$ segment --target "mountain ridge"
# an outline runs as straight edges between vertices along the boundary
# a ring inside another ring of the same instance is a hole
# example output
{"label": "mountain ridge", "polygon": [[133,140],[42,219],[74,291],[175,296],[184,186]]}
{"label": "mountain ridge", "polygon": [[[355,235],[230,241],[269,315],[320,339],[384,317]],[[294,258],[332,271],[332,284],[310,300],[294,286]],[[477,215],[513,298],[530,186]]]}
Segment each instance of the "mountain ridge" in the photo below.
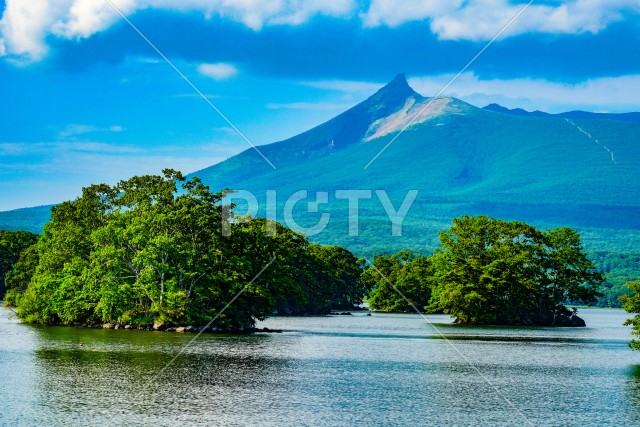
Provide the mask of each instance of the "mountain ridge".
{"label": "mountain ridge", "polygon": [[[331,210],[332,222],[326,232],[312,238],[322,243],[340,244],[360,253],[408,248],[424,252],[437,246],[437,231],[447,227],[452,217],[464,214],[488,214],[506,219],[526,220],[542,227],[566,225],[583,229],[588,246],[594,249],[626,250],[640,243],[640,222],[633,219],[640,215],[640,124],[630,120],[602,120],[601,116],[566,117],[539,112],[513,111],[503,107],[479,108],[454,98],[428,98],[417,93],[408,84],[404,74],[400,73],[386,85],[362,102],[333,118],[303,133],[259,148],[278,169],[273,170],[255,150],[249,149],[225,161],[193,173],[214,189],[231,188],[253,192],[261,206],[258,215],[265,215],[264,207],[266,190],[277,190],[280,221],[286,198],[300,190],[307,190],[311,198],[318,191],[327,192],[331,198],[323,210]],[[407,190],[418,189],[419,194],[406,219],[407,236],[390,240],[390,222],[375,196],[361,202],[361,236],[347,236],[347,206],[335,197],[335,191],[341,189],[385,190],[397,208]],[[317,219],[317,213],[298,212],[300,224],[313,224]],[[13,210],[14,221],[21,214],[41,213]],[[0,229],[6,222],[6,213],[0,213]],[[384,149],[383,153],[368,167],[364,167]]]}
{"label": "mountain ridge", "polygon": [[575,110],[558,113],[549,113],[538,110],[530,111],[520,108],[509,109],[496,103],[491,103],[482,108],[484,110],[522,116],[541,117],[553,117],[575,119],[594,119],[613,120],[628,121],[634,123],[640,124],[640,112],[610,113],[599,113],[580,110]]}
{"label": "mountain ridge", "polygon": [[[260,165],[241,174],[230,172],[241,157],[192,173],[211,185],[247,190],[253,193],[263,206],[265,189],[275,190],[284,198],[302,189],[311,194],[319,191],[331,194],[338,189],[357,189],[386,190],[397,205],[408,190],[417,189],[421,191],[407,220],[411,236],[389,241],[380,236],[389,236],[388,218],[375,200],[362,202],[364,233],[356,238],[346,235],[346,207],[330,199],[334,229],[314,238],[323,243],[332,243],[367,252],[372,241],[382,250],[407,248],[432,250],[437,244],[437,231],[446,227],[452,216],[485,213],[500,217],[530,221],[544,227],[567,225],[584,229],[589,247],[627,250],[630,246],[617,238],[608,238],[606,230],[634,230],[633,244],[640,244],[639,223],[631,218],[640,213],[640,146],[633,141],[640,141],[640,125],[630,121],[564,117],[552,115],[520,115],[479,108],[453,98],[428,98],[414,92],[401,74],[365,101],[309,131],[282,142],[260,147],[279,169],[274,171]],[[354,131],[347,143],[341,144],[345,129]],[[248,149],[243,155],[265,163]],[[385,152],[368,167],[364,168],[383,148]],[[312,214],[300,217],[312,223]],[[332,140],[336,142],[333,151],[327,144]],[[616,212],[623,213],[624,218],[617,218]]]}

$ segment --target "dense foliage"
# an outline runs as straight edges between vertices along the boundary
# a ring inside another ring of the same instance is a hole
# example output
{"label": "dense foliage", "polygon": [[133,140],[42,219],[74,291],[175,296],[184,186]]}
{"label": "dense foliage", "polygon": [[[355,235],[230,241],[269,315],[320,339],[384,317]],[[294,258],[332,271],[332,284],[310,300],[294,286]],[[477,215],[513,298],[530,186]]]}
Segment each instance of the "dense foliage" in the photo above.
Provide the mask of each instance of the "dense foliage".
{"label": "dense foliage", "polygon": [[[628,319],[624,324],[632,326],[632,334],[640,337],[640,280],[627,283],[628,288],[632,290],[633,294],[621,296],[623,303],[623,308],[628,312],[637,314],[632,318]],[[635,350],[640,350],[640,340],[633,339],[628,345]]]}
{"label": "dense foliage", "polygon": [[[85,188],[80,198],[56,206],[40,240],[29,233],[11,233],[14,251],[7,268],[7,302],[17,304],[19,316],[28,322],[74,324],[116,323],[133,324],[169,323],[204,325],[216,316],[216,327],[231,329],[249,326],[271,314],[319,314],[359,304],[366,293],[371,307],[379,311],[398,312],[424,311],[450,313],[460,323],[523,324],[556,325],[571,324],[573,313],[566,308],[567,303],[590,304],[604,297],[598,292],[604,278],[584,252],[578,232],[567,227],[542,231],[523,222],[510,222],[483,216],[455,218],[453,226],[439,234],[440,247],[429,257],[402,250],[394,255],[376,255],[369,267],[343,247],[312,244],[301,234],[268,220],[236,217],[223,201],[229,190],[213,193],[197,177],[187,181],[178,171],[166,170],[163,176],[134,177],[113,187],[102,184]],[[596,254],[599,264],[613,270],[624,265],[633,270],[635,260],[601,252]],[[634,297],[629,296],[624,304],[629,309],[637,308]]]}
{"label": "dense foliage", "polygon": [[589,253],[589,258],[593,260],[598,270],[603,272],[606,278],[600,290],[602,296],[598,298],[596,306],[603,307],[621,307],[622,303],[620,297],[631,294],[632,290],[627,286],[627,282],[631,282],[640,277],[640,254],[636,253],[615,253],[603,251]]}
{"label": "dense foliage", "polygon": [[422,310],[429,302],[433,285],[432,279],[433,273],[430,259],[421,255],[416,255],[409,251],[401,251],[394,255],[375,255],[373,262],[373,268],[368,268],[363,271],[362,280],[366,288],[370,290],[368,301],[371,308],[386,312],[413,312],[417,309]]}
{"label": "dense foliage", "polygon": [[522,222],[508,222],[483,216],[455,218],[453,228],[440,234],[442,248],[435,256],[437,286],[434,290],[431,308],[450,313],[463,323],[534,324],[560,324],[570,313],[564,305],[568,301],[589,304],[599,295],[597,290],[603,279],[584,252],[577,232],[569,228],[559,228],[543,231]]}
{"label": "dense foliage", "polygon": [[[459,323],[528,324],[551,325],[570,324],[572,314],[564,305],[569,302],[587,304],[594,302],[603,278],[585,254],[577,232],[569,228],[560,228],[543,231],[524,223],[503,221],[484,216],[454,218],[454,225],[448,230],[440,233],[441,247],[430,258],[418,257],[402,252],[395,256],[375,257],[374,268],[369,268],[363,274],[363,282],[374,286],[370,295],[372,305],[383,310],[408,311],[412,304],[432,312],[450,313]],[[406,301],[380,277],[376,278],[377,269],[412,303]]]}
{"label": "dense foliage", "polygon": [[[28,284],[22,293],[15,296],[19,316],[28,322],[43,323],[89,324],[104,322],[131,324],[165,323],[203,325],[218,315],[215,325],[220,328],[233,329],[250,326],[276,311],[288,313],[325,313],[333,309],[360,302],[363,295],[358,259],[346,250],[309,244],[305,236],[263,219],[245,219],[233,217],[230,206],[223,206],[222,201],[227,191],[213,193],[196,178],[187,182],[179,172],[164,170],[164,176],[135,177],[112,187],[102,184],[85,188],[79,199],[54,206],[52,216],[34,250],[26,253],[17,270],[27,277],[36,262],[35,271]],[[182,182],[182,191],[178,191],[178,182]]]}
{"label": "dense foliage", "polygon": [[5,278],[6,293],[5,298],[5,304],[11,305],[15,305],[15,300],[26,291],[27,287],[35,273],[39,260],[37,245],[33,243],[33,245],[24,250],[19,256],[19,258]]}
{"label": "dense foliage", "polygon": [[[483,206],[471,208],[467,205],[429,205],[428,210],[419,204],[420,200],[403,223],[403,236],[390,239],[390,224],[385,212],[381,212],[377,215],[372,215],[372,207],[367,205],[365,200],[360,202],[366,210],[367,216],[362,217],[360,223],[361,233],[358,239],[344,238],[348,227],[348,209],[344,206],[331,207],[331,220],[327,228],[319,235],[314,237],[316,244],[345,246],[355,253],[372,259],[377,254],[389,255],[399,251],[408,250],[427,255],[433,253],[440,245],[436,233],[448,226],[448,219],[475,211],[487,213],[497,211]],[[603,228],[590,228],[580,223],[580,233],[589,257],[594,262],[596,269],[605,275],[605,279],[598,291],[602,294],[593,305],[597,307],[622,307],[619,297],[632,293],[625,283],[640,278],[640,254],[636,251],[638,237],[622,231]],[[0,226],[9,229],[22,229],[42,233],[43,225],[50,220],[50,207],[38,207],[0,213]],[[516,217],[529,223],[534,223],[543,228],[552,227],[557,224],[544,219],[549,213],[548,207],[530,207],[522,210],[490,213],[490,215]],[[576,222],[585,209],[582,207],[574,212],[553,212],[554,217],[562,217],[568,224]],[[413,216],[414,210],[430,212],[433,217],[427,220]],[[616,210],[615,215],[626,220],[634,217],[632,212],[620,212]],[[394,195],[391,200],[401,200],[402,196]],[[278,212],[283,212],[283,205],[278,205]],[[317,218],[313,217],[308,223],[314,224]],[[614,220],[601,219],[610,224]],[[265,212],[259,212],[260,216],[264,216]],[[303,215],[299,222],[304,223]],[[376,199],[372,203],[379,204]]]}
{"label": "dense foliage", "polygon": [[[4,297],[5,291],[13,285],[11,277],[14,272],[14,266],[20,257],[21,253],[37,241],[38,235],[25,231],[12,231],[0,230],[0,300]],[[8,281],[5,288],[6,279]]]}

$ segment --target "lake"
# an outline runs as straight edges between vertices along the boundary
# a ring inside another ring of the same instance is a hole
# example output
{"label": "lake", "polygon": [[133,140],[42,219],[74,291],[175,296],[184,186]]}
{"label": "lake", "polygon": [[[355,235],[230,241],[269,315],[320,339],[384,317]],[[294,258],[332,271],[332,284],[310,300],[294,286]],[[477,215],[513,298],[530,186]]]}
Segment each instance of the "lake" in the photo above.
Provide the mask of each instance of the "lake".
{"label": "lake", "polygon": [[416,314],[385,314],[290,318],[271,318],[258,326],[282,329],[284,333],[259,333],[251,335],[201,335],[166,370],[161,371],[196,334],[33,326],[20,324],[9,309],[0,306],[0,424],[5,425],[324,425],[528,425],[640,425],[640,352],[632,352],[627,346],[631,333],[621,323],[630,315],[621,310],[587,309],[579,311],[587,323],[587,328],[515,327],[473,327],[453,325],[447,315],[428,315],[429,323]]}

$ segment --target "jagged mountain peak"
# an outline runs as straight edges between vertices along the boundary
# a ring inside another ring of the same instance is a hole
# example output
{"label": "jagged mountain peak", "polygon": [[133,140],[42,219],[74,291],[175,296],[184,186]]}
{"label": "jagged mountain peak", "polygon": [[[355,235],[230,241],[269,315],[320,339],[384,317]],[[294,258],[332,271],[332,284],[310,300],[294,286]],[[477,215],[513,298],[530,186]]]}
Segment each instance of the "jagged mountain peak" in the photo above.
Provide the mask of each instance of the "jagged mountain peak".
{"label": "jagged mountain peak", "polygon": [[371,119],[371,124],[362,140],[369,141],[409,127],[417,126],[434,118],[454,114],[465,114],[477,108],[455,98],[445,97],[431,98],[420,95],[408,84],[404,73],[399,73],[396,77],[363,103],[368,105]]}
{"label": "jagged mountain peak", "polygon": [[[408,83],[404,73],[399,73],[388,83],[367,99],[324,123],[291,138],[261,147],[261,151],[274,163],[287,163],[293,158],[297,162],[309,160],[333,154],[360,142],[367,142],[410,127],[414,128],[439,117],[463,114],[477,108],[457,99],[444,97],[428,98],[417,93]],[[212,174],[218,174],[230,167],[235,170],[235,178],[244,179],[252,175],[256,168],[261,169],[265,167],[264,160],[251,149],[239,154],[237,161],[215,165],[195,173],[205,176]]]}
{"label": "jagged mountain peak", "polygon": [[406,97],[414,95],[418,95],[410,86],[406,80],[406,76],[404,72],[398,74],[388,83],[377,92],[371,97],[381,96],[379,97],[392,96],[404,96]]}
{"label": "jagged mountain peak", "polygon": [[274,156],[278,156],[277,150],[284,149],[289,157],[292,153],[298,159],[321,156],[347,147],[373,135],[371,128],[374,124],[380,124],[388,117],[400,114],[401,115],[412,107],[424,103],[427,99],[416,92],[409,86],[404,73],[399,73],[388,83],[367,99],[328,121],[308,131],[287,140],[275,143],[264,148]]}
{"label": "jagged mountain peak", "polygon": [[370,97],[363,103],[377,120],[380,116],[392,113],[394,109],[402,108],[409,99],[422,100],[422,96],[416,92],[409,86],[404,73],[398,73],[392,80]]}

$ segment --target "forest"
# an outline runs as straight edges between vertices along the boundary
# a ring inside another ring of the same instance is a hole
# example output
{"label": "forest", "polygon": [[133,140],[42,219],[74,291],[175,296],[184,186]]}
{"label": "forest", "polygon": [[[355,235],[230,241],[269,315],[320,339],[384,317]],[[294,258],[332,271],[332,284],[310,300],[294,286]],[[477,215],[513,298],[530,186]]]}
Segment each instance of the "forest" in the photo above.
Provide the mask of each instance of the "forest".
{"label": "forest", "polygon": [[[522,222],[501,220],[481,215],[455,218],[451,227],[439,233],[440,247],[429,257],[404,250],[392,255],[377,255],[369,262],[338,246],[325,246],[309,242],[306,237],[275,222],[260,218],[240,217],[233,213],[234,206],[222,203],[231,190],[213,192],[197,178],[187,180],[181,173],[167,168],[162,175],[134,177],[112,186],[100,184],[84,188],[81,197],[52,207],[52,216],[41,237],[27,232],[0,232],[1,270],[5,303],[16,306],[19,318],[31,323],[80,325],[121,324],[141,327],[151,325],[205,325],[214,319],[217,329],[237,330],[254,327],[256,321],[272,315],[316,315],[342,309],[350,310],[367,300],[372,309],[384,312],[407,312],[448,313],[460,323],[580,326],[580,319],[566,306],[583,304],[591,305],[603,300],[605,276],[585,252],[578,231],[565,227],[543,230]],[[625,299],[626,307],[634,307],[632,295]],[[616,260],[632,265],[634,260]],[[625,294],[632,290],[623,284]]]}
{"label": "forest", "polygon": [[25,250],[8,276],[6,301],[17,306],[18,317],[29,323],[88,325],[107,323],[134,325],[162,324],[187,325],[204,325],[216,317],[216,327],[228,330],[252,327],[256,321],[272,314],[324,314],[339,308],[351,308],[361,301],[364,291],[360,286],[360,260],[344,248],[323,246],[311,243],[302,235],[263,219],[233,218],[231,206],[223,206],[221,201],[227,191],[213,193],[196,178],[188,181],[178,172],[166,169],[163,176],[134,177],[113,187],[103,184],[86,187],[79,199],[54,206],[51,219],[36,244]]}

